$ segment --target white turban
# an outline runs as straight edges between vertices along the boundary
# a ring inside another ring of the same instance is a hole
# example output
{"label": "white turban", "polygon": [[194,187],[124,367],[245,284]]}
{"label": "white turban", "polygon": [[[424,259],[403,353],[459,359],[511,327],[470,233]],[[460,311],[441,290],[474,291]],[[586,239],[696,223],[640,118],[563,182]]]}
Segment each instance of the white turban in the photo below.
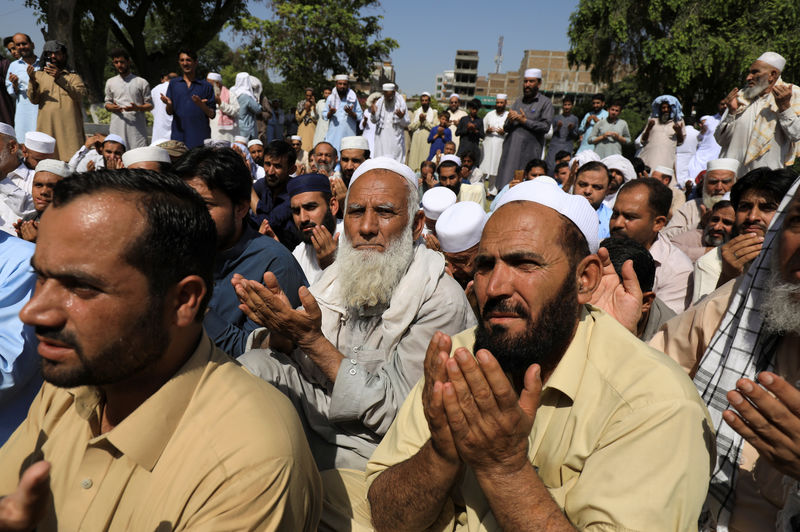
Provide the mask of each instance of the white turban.
{"label": "white turban", "polygon": [[441,186],[437,186],[430,189],[423,194],[421,203],[425,217],[431,220],[437,220],[442,213],[457,202],[457,196],[453,191],[446,187]]}
{"label": "white turban", "polygon": [[442,251],[446,253],[458,253],[469,249],[479,243],[483,229],[488,218],[487,214],[478,203],[471,201],[464,201],[455,204],[445,210],[438,219],[436,223],[436,235],[440,243]]}
{"label": "white turban", "polygon": [[397,174],[405,179],[415,190],[418,186],[418,180],[414,172],[408,166],[388,157],[379,157],[367,160],[356,169],[350,181],[349,188],[351,188],[358,178],[367,172],[380,169],[389,171]]}
{"label": "white turban", "polygon": [[396,86],[392,83],[384,83],[382,86],[382,90],[385,91],[392,91],[396,90]]}
{"label": "white turban", "polygon": [[35,168],[36,173],[43,171],[49,172],[57,175],[63,178],[69,176],[71,172],[67,163],[56,159],[46,159],[40,161]]}
{"label": "white turban", "polygon": [[541,79],[542,77],[542,72],[540,69],[536,68],[529,68],[531,69],[526,69],[524,73],[524,78],[534,78]]}
{"label": "white turban", "polygon": [[764,52],[757,60],[765,63],[776,68],[780,73],[784,68],[786,63],[786,59],[780,55],[774,52]]}
{"label": "white turban", "polygon": [[54,153],[56,141],[54,138],[44,133],[36,131],[30,131],[25,134],[25,141],[24,143],[26,148],[33,151],[44,154],[50,154]]}
{"label": "white turban", "polygon": [[461,160],[458,156],[450,154],[444,154],[446,155],[442,155],[440,159],[439,164],[440,165],[445,162],[452,162],[456,163],[460,168],[461,164]]}
{"label": "white turban", "polygon": [[16,134],[15,130],[11,125],[1,122],[0,123],[0,134],[13,137],[16,139]]}
{"label": "white turban", "polygon": [[340,145],[340,151],[352,149],[369,150],[369,146],[368,141],[365,137],[361,136],[350,136],[342,138]]}
{"label": "white turban", "polygon": [[247,143],[247,147],[249,148],[255,145],[263,146],[263,144],[261,140],[257,139],[253,139]]}
{"label": "white turban", "polygon": [[341,75],[336,75],[334,79],[336,81],[349,81],[349,79],[348,75],[344,74],[339,74]]}
{"label": "white turban", "polygon": [[734,174],[738,173],[740,167],[740,163],[737,159],[725,158],[718,159],[712,160],[707,163],[707,171],[720,170],[724,170],[734,172]]}
{"label": "white turban", "polygon": [[156,162],[169,164],[171,161],[169,154],[165,149],[154,146],[147,146],[133,149],[124,153],[122,157],[123,165],[127,168],[134,164],[142,162]]}
{"label": "white turban", "polygon": [[423,91],[421,94],[421,96],[426,96],[430,97],[430,93],[426,91]]}
{"label": "white turban", "polygon": [[600,161],[601,159],[595,151],[591,150],[583,150],[575,155],[570,162],[570,168],[574,161],[578,161],[578,169],[585,164],[592,161]]}
{"label": "white turban", "polygon": [[222,83],[222,78],[221,74],[212,72],[209,72],[206,79]]}
{"label": "white turban", "polygon": [[504,93],[500,93],[496,95],[496,100],[507,100],[507,94]]}
{"label": "white turban", "polygon": [[673,176],[674,176],[674,172],[672,168],[664,166],[656,166],[653,170],[653,172],[659,172],[664,175]]}
{"label": "white turban", "polygon": [[612,154],[601,160],[601,161],[609,170],[613,169],[623,173],[624,182],[627,182],[637,178],[636,173],[631,162],[623,156],[618,154]]}

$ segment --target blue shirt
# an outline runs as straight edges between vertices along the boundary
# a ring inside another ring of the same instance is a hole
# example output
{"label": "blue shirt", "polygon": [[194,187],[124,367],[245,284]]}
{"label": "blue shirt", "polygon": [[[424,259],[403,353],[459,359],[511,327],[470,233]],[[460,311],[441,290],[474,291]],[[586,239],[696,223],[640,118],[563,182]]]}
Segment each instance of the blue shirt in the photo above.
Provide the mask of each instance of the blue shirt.
{"label": "blue shirt", "polygon": [[586,150],[590,150],[594,151],[594,145],[589,143],[589,141],[592,137],[592,132],[597,122],[589,122],[589,117],[593,114],[598,117],[598,121],[608,116],[608,113],[606,109],[602,109],[599,113],[594,113],[591,111],[586,113],[579,126],[579,133],[583,135],[583,137],[576,153]]}
{"label": "blue shirt", "polygon": [[429,134],[428,141],[431,144],[427,160],[430,161],[435,157],[437,150],[444,152],[444,145],[452,140],[452,134],[449,128],[445,127],[444,130],[444,136],[439,138],[435,138],[438,131],[438,126],[432,128]]}
{"label": "blue shirt", "polygon": [[293,220],[290,204],[290,197],[285,187],[281,187],[277,192],[273,192],[267,185],[263,178],[256,181],[253,187],[259,199],[255,214],[251,215],[251,219],[255,222],[256,227],[260,227],[263,220],[268,220],[270,226],[282,244],[292,251],[299,244],[300,239]]}
{"label": "blue shirt", "polygon": [[596,211],[598,215],[599,221],[598,237],[600,242],[601,241],[606,238],[610,237],[610,231],[609,226],[610,220],[613,210],[603,203],[602,202],[600,206]]}
{"label": "blue shirt", "polygon": [[292,254],[282,245],[271,238],[260,234],[245,223],[243,235],[234,246],[219,253],[215,264],[213,293],[203,322],[205,330],[218,347],[233,357],[239,356],[244,353],[247,338],[259,325],[249,319],[238,307],[240,303],[231,282],[234,273],[240,273],[245,279],[263,281],[263,276],[266,271],[272,272],[276,277],[279,285],[295,308],[301,305],[298,294],[299,286],[309,286],[301,268]]}
{"label": "blue shirt", "polygon": [[209,119],[200,107],[192,101],[192,96],[196,95],[201,99],[207,99],[206,105],[212,110],[216,109],[214,90],[210,83],[204,80],[194,79],[189,87],[183,77],[170,80],[166,95],[172,102],[173,110],[171,139],[184,142],[188,148],[202,146],[205,139],[210,138],[211,134]]}
{"label": "blue shirt", "polygon": [[0,232],[0,445],[2,445],[25,418],[30,405],[42,384],[37,351],[38,341],[35,336],[33,328],[23,324],[19,318],[19,312],[33,294],[36,278],[30,266],[30,260],[35,248],[34,244]]}
{"label": "blue shirt", "polygon": [[[16,110],[14,119],[16,136],[19,143],[24,143],[25,139],[25,134],[29,131],[36,131],[36,127],[38,112],[38,105],[31,103],[27,96],[27,90],[29,79],[27,72],[28,64],[22,59],[18,59],[10,64],[5,80],[6,90],[11,96],[15,98],[16,106]],[[19,78],[16,92],[9,78],[12,73]],[[38,70],[40,66],[38,57],[33,64],[34,69]]]}

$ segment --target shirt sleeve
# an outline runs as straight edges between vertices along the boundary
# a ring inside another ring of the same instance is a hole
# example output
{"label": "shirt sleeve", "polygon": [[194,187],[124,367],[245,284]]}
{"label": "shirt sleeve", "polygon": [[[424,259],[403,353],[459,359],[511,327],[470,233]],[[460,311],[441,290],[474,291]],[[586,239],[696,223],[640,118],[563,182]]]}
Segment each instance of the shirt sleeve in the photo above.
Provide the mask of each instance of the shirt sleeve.
{"label": "shirt sleeve", "polygon": [[625,139],[625,144],[627,144],[631,142],[631,137],[627,123],[627,122],[621,120],[623,127],[621,136]]}
{"label": "shirt sleeve", "polygon": [[526,116],[526,120],[518,125],[534,133],[547,133],[553,120],[554,112],[552,103],[549,99],[545,99],[537,118],[530,118]]}
{"label": "shirt sleeve", "polygon": [[104,104],[113,104],[114,102],[113,92],[112,90],[111,83],[114,78],[109,78],[111,79],[106,80],[105,87],[105,97]]}
{"label": "shirt sleeve", "polygon": [[778,122],[779,126],[784,131],[790,142],[800,142],[800,113],[800,102],[797,102],[788,109],[778,114]]}

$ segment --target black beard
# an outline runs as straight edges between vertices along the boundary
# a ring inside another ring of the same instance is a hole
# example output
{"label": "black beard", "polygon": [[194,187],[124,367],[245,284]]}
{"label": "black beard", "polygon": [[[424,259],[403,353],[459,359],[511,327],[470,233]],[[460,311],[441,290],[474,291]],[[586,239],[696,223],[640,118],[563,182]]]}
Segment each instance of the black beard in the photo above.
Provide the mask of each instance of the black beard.
{"label": "black beard", "polygon": [[[541,375],[548,375],[558,364],[572,339],[580,313],[580,306],[576,301],[575,277],[573,272],[566,279],[555,296],[544,304],[537,319],[533,321],[524,309],[511,303],[506,299],[488,299],[481,312],[482,317],[477,328],[474,349],[474,353],[483,348],[489,350],[496,359],[504,371],[514,377],[522,377],[529,367],[535,363],[541,365]],[[527,331],[519,337],[509,337],[505,327],[501,325],[487,326],[484,317],[491,310],[513,311],[526,319],[529,325]]]}
{"label": "black beard", "polygon": [[[312,234],[314,233],[305,232],[304,229],[315,227],[317,224],[309,220],[309,221],[302,223],[298,229],[299,236],[303,242],[309,245],[312,245]],[[322,226],[326,228],[333,237],[336,229],[336,218],[328,208],[322,220]]]}

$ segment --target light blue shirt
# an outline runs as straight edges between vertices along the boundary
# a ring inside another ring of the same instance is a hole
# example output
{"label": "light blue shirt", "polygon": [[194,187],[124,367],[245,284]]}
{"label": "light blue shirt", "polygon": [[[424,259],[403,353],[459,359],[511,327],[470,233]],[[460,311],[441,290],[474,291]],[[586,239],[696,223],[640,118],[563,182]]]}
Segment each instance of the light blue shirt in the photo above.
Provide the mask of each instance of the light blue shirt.
{"label": "light blue shirt", "polygon": [[599,241],[601,241],[606,238],[610,237],[610,227],[609,229],[610,220],[613,210],[603,203],[601,203],[600,207],[596,211],[598,215],[599,223],[598,235]]}
{"label": "light blue shirt", "polygon": [[[15,119],[15,130],[18,143],[24,143],[25,135],[28,131],[36,131],[36,125],[38,113],[38,106],[30,102],[27,96],[27,92],[29,77],[27,71],[28,64],[22,59],[18,59],[10,64],[5,80],[6,90],[11,96],[15,98],[16,106]],[[19,78],[16,92],[9,78],[12,73]],[[36,70],[40,67],[39,59],[37,58],[33,65]]]}
{"label": "light blue shirt", "polygon": [[[588,142],[592,137],[592,132],[597,122],[589,123],[589,119],[590,115],[595,114],[590,111],[586,113],[581,122],[579,127],[579,131],[583,136],[579,147],[576,153],[586,150],[594,150],[594,145]],[[603,109],[595,115],[601,120],[607,117],[608,113],[606,109]]]}
{"label": "light blue shirt", "polygon": [[38,342],[31,327],[23,324],[19,318],[20,310],[29,300],[33,292],[36,278],[30,265],[30,260],[35,248],[34,244],[0,232],[0,445],[4,443],[26,416],[30,405],[42,384],[37,351]]}
{"label": "light blue shirt", "polygon": [[[336,110],[335,113],[330,119],[325,141],[329,143],[339,152],[341,140],[345,137],[358,135],[358,123],[360,123],[363,117],[363,112],[354,91],[350,88],[345,99],[341,101],[335,88],[332,94],[328,96],[323,111],[323,115],[326,119],[329,111],[333,106]],[[345,106],[350,106],[356,115],[355,119],[349,116],[345,110]]]}

